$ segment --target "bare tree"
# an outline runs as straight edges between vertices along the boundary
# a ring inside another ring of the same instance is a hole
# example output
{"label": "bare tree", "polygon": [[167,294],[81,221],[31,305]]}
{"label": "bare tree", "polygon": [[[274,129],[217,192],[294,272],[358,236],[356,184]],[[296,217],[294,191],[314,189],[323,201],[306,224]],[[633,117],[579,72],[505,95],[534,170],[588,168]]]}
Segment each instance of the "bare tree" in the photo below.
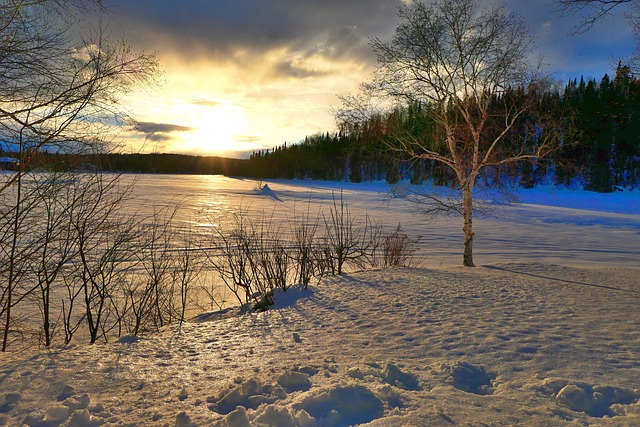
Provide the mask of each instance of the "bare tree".
{"label": "bare tree", "polygon": [[[157,67],[153,57],[133,53],[127,45],[120,41],[112,41],[100,30],[94,31],[75,43],[69,28],[57,29],[55,18],[50,16],[51,8],[62,13],[68,12],[67,7],[60,11],[52,2],[40,1],[16,2],[0,7],[1,21],[5,24],[0,30],[4,42],[0,57],[0,130],[5,141],[14,142],[19,153],[21,171],[27,168],[39,150],[48,145],[77,150],[84,146],[95,146],[97,142],[103,142],[107,129],[114,130],[109,125],[117,121],[122,112],[117,107],[118,97],[132,85],[146,80],[153,76]],[[16,181],[17,177],[5,183],[4,188]]]}
{"label": "bare tree", "polygon": [[[378,66],[370,82],[363,85],[363,92],[373,99],[381,99],[393,105],[418,105],[429,121],[422,133],[409,132],[391,124],[388,130],[387,148],[406,158],[439,162],[450,170],[460,197],[442,201],[436,197],[423,198],[423,211],[437,213],[441,210],[460,213],[463,218],[464,244],[463,265],[473,266],[473,230],[474,190],[479,173],[486,167],[503,165],[542,156],[549,150],[551,131],[528,117],[534,106],[527,91],[541,90],[541,86],[531,84],[538,69],[530,63],[532,39],[521,20],[509,14],[505,8],[496,6],[484,10],[479,0],[439,0],[430,6],[420,3],[402,7],[399,14],[402,21],[389,43],[374,38],[371,43],[378,59]],[[358,103],[356,98],[345,98],[345,108],[337,113],[338,121],[353,118],[353,106]],[[523,123],[529,125],[529,131],[522,129]]]}
{"label": "bare tree", "polygon": [[55,314],[53,309],[52,292],[56,291],[55,286],[60,280],[65,271],[65,266],[76,254],[76,248],[69,216],[71,211],[74,207],[73,201],[67,198],[69,186],[68,182],[73,178],[70,174],[64,173],[60,174],[40,174],[33,177],[38,206],[42,209],[40,225],[38,232],[41,244],[38,245],[37,260],[33,265],[37,295],[36,300],[42,316],[42,329],[44,344],[48,348],[52,343],[53,337],[58,325],[54,318]]}
{"label": "bare tree", "polygon": [[4,318],[3,324],[2,351],[6,351],[12,327],[16,323],[14,308],[21,302],[26,299],[35,288],[32,284],[29,275],[39,250],[44,246],[39,234],[38,196],[34,188],[23,188],[19,184],[9,192],[1,193],[0,205],[0,279],[0,318]]}
{"label": "bare tree", "polygon": [[74,198],[77,208],[71,212],[69,220],[72,226],[78,254],[78,266],[76,279],[80,291],[73,290],[68,293],[82,297],[84,315],[92,343],[103,337],[106,338],[108,332],[120,325],[124,314],[118,303],[127,300],[118,296],[120,290],[126,288],[126,270],[134,260],[135,244],[138,239],[139,221],[132,216],[122,215],[123,203],[130,194],[131,186],[120,186],[118,177],[105,177],[100,174],[87,174],[82,181],[77,183],[78,195]]}
{"label": "bare tree", "polygon": [[[75,151],[106,142],[105,137],[115,130],[113,124],[122,120],[123,113],[118,105],[119,97],[134,85],[148,81],[157,74],[157,64],[154,57],[133,52],[123,41],[110,39],[100,28],[81,33],[73,22],[67,22],[64,18],[101,5],[99,1],[90,0],[66,2],[53,0],[10,0],[0,5],[0,135],[5,142],[15,144],[11,151],[18,151],[21,171],[26,170],[38,152],[46,146]],[[3,184],[2,190],[17,181],[19,173]]]}
{"label": "bare tree", "polygon": [[16,299],[13,294],[19,273],[18,255],[30,250],[37,252],[43,242],[25,242],[18,230],[29,209],[23,188],[23,178],[39,151],[48,148],[70,152],[103,147],[110,139],[124,115],[119,105],[119,97],[134,85],[149,81],[156,75],[158,67],[154,57],[133,52],[123,41],[110,39],[100,28],[81,31],[76,17],[91,11],[100,11],[103,7],[102,0],[7,0],[0,3],[0,140],[8,146],[3,149],[14,152],[18,158],[18,171],[0,183],[0,194],[13,185],[17,188],[11,192],[12,237],[6,241],[9,245],[6,278],[0,285],[2,290],[1,313],[4,318],[4,336],[2,349],[6,350],[8,333],[12,318],[11,309],[23,295]]}

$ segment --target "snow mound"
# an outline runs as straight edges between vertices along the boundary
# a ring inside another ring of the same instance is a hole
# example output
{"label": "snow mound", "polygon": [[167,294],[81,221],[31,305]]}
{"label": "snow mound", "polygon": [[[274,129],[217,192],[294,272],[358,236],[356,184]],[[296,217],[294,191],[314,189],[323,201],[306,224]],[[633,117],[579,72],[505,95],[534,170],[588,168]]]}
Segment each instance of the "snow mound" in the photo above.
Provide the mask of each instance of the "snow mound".
{"label": "snow mound", "polygon": [[621,406],[637,403],[640,398],[640,392],[618,387],[606,386],[595,386],[585,382],[573,382],[568,380],[557,378],[550,378],[543,381],[537,390],[545,394],[555,398],[556,401],[574,411],[583,412],[593,417],[603,417],[608,416],[623,415],[625,411]]}
{"label": "snow mound", "polygon": [[72,396],[63,401],[63,405],[68,407],[71,413],[77,410],[84,410],[89,406],[90,402],[90,398],[88,394],[84,393],[77,396]]}
{"label": "snow mound", "polygon": [[288,392],[291,392],[299,390],[308,390],[311,386],[309,379],[309,375],[305,373],[301,372],[297,372],[287,371],[278,377],[277,382],[284,389]]}
{"label": "snow mound", "polygon": [[192,421],[189,415],[184,412],[180,412],[180,413],[176,415],[175,424],[176,427],[196,427],[197,425],[193,422]]}
{"label": "snow mound", "polygon": [[125,335],[118,339],[117,342],[123,344],[129,344],[138,342],[140,339],[141,338],[135,335]]}
{"label": "snow mound", "polygon": [[[208,398],[209,409],[225,417],[216,424],[219,427],[242,427],[256,425],[270,425],[300,427],[320,427],[345,426],[366,423],[383,416],[386,404],[390,407],[398,407],[402,405],[401,397],[387,384],[374,392],[364,385],[349,383],[339,383],[327,386],[313,387],[308,373],[297,371],[286,371],[274,377],[277,384],[263,384],[259,379],[255,378],[237,382],[218,395]],[[388,363],[384,371],[379,370],[375,373],[378,378],[384,379],[382,372],[386,372],[397,382],[396,378],[402,378],[409,384],[415,377]],[[307,372],[314,372],[310,367]]]}
{"label": "snow mound", "polygon": [[262,403],[270,404],[286,397],[287,393],[283,388],[270,385],[263,385],[259,379],[250,379],[221,392],[219,395],[207,398],[210,410],[224,415],[229,414],[241,406],[247,409],[257,409]]}
{"label": "snow mound", "polygon": [[263,184],[265,185],[260,189],[260,194],[267,197],[271,198],[277,201],[282,203],[283,201],[267,184]]}
{"label": "snow mound", "polygon": [[222,421],[215,425],[221,427],[242,427],[265,426],[311,427],[319,427],[315,419],[303,410],[296,411],[286,407],[268,406],[264,407],[262,412],[260,413],[251,420],[246,408],[241,406],[227,415]]}
{"label": "snow mound", "polygon": [[302,398],[300,402],[294,405],[296,409],[303,410],[316,420],[318,426],[339,426],[366,423],[383,416],[384,408],[382,401],[369,389],[361,385],[350,384],[350,385],[321,388],[309,391]]}
{"label": "snow mound", "polygon": [[443,365],[443,371],[450,377],[448,382],[458,389],[467,392],[480,395],[488,395],[493,393],[492,386],[492,375],[486,372],[484,368],[472,365],[466,362],[460,361],[452,365]]}
{"label": "snow mound", "polygon": [[70,385],[66,385],[58,395],[57,398],[58,401],[63,401],[75,395],[76,391],[74,387]]}
{"label": "snow mound", "polygon": [[[294,306],[299,299],[309,297],[313,295],[313,290],[310,288],[305,288],[301,286],[292,286],[284,290],[281,288],[277,288],[261,298],[264,301],[256,308],[253,303],[248,303],[241,306],[235,306],[229,307],[219,310],[203,312],[189,319],[189,323],[195,323],[216,322],[224,319],[235,318],[249,312],[256,312],[268,310],[281,309]],[[273,301],[272,305],[263,304],[266,297]]]}
{"label": "snow mound", "polygon": [[24,421],[24,425],[32,427],[46,427],[62,425],[69,427],[89,427],[104,425],[104,420],[91,414],[90,411],[96,413],[101,412],[102,409],[100,405],[90,408],[90,398],[88,394],[84,393],[76,395],[73,387],[69,386],[65,386],[62,392],[57,398],[58,402],[48,407],[42,411],[37,411],[30,413]]}
{"label": "snow mound", "polygon": [[383,370],[377,363],[365,362],[365,367],[352,367],[347,370],[347,375],[352,378],[360,380],[376,380],[404,390],[422,390],[419,384],[418,377],[408,371],[404,371],[399,367],[392,363],[386,363]]}
{"label": "snow mound", "polygon": [[[5,395],[5,402],[0,405],[0,414],[9,412],[15,408],[22,398],[21,394],[17,392],[10,392]],[[2,420],[0,417],[0,425],[3,425]]]}
{"label": "snow mound", "polygon": [[399,367],[391,363],[387,363],[383,372],[383,377],[386,383],[397,387],[401,389],[408,390],[422,390],[418,383],[418,378],[413,374],[409,372],[402,371]]}
{"label": "snow mound", "polygon": [[273,293],[273,297],[274,305],[268,309],[279,309],[293,306],[297,303],[299,299],[309,297],[313,295],[313,290],[310,288],[305,288],[301,286],[291,286],[286,291],[280,288],[274,289]]}

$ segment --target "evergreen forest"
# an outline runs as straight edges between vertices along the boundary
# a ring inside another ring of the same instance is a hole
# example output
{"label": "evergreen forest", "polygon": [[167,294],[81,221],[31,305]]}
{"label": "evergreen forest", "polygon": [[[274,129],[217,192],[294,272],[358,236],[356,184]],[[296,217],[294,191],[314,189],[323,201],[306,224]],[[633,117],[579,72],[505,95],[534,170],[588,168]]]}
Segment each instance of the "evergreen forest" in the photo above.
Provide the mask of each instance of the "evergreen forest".
{"label": "evergreen forest", "polygon": [[[548,118],[537,128],[537,132],[558,132],[556,148],[543,158],[513,166],[488,169],[482,178],[489,185],[508,180],[526,188],[542,184],[578,186],[588,190],[600,192],[640,188],[640,80],[631,73],[628,66],[618,65],[613,79],[607,73],[600,80],[583,78],[571,80],[563,87],[542,91],[511,90],[502,96],[534,97],[535,113],[541,113]],[[342,124],[339,132],[314,135],[297,144],[286,144],[270,150],[254,152],[246,163],[242,163],[242,175],[257,178],[269,178],[367,181],[384,179],[391,184],[407,178],[415,184],[430,180],[439,185],[451,184],[450,171],[434,161],[401,158],[393,147],[396,132],[407,132],[416,138],[433,131],[433,127],[422,113],[428,106],[410,105],[384,114],[372,115],[365,120]],[[538,119],[542,114],[531,114],[521,118],[523,125],[515,129],[529,129],[523,122]],[[534,146],[540,135],[530,135],[529,139]]]}

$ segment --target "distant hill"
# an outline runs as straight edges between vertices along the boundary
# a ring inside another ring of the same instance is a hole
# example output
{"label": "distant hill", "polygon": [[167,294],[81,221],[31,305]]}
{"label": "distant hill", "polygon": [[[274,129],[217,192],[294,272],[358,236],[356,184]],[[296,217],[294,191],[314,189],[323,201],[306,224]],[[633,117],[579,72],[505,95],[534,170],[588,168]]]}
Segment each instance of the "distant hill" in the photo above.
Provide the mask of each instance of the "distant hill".
{"label": "distant hill", "polygon": [[35,169],[64,170],[100,170],[108,172],[143,173],[176,174],[241,175],[248,164],[248,160],[227,158],[212,156],[201,156],[177,154],[126,154],[118,153],[96,154],[72,154],[50,153],[41,153],[30,166]]}

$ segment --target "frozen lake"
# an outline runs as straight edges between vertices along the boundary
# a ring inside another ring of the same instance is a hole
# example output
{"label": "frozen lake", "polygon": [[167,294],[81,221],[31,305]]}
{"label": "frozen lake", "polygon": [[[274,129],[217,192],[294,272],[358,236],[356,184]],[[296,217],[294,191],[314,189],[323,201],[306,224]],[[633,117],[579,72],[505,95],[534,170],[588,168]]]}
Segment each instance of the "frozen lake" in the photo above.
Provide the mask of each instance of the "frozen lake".
{"label": "frozen lake", "polygon": [[[399,222],[409,236],[421,236],[419,255],[424,265],[430,267],[460,265],[463,242],[461,217],[442,217],[433,222],[414,214],[415,208],[405,200],[390,197],[390,187],[383,182],[363,183],[270,180],[264,181],[272,191],[268,193],[257,191],[257,181],[214,176],[180,175],[122,175],[123,182],[135,182],[130,208],[148,214],[156,207],[181,205],[176,219],[184,225],[191,224],[204,230],[212,224],[210,219],[222,217],[240,209],[246,210],[251,217],[267,216],[276,222],[297,220],[308,210],[313,218],[319,212],[328,210],[334,193],[338,198],[341,192],[356,220],[363,220],[366,214],[375,221],[383,221],[386,230],[391,231]],[[475,217],[474,257],[477,265],[505,262],[536,262],[578,265],[613,265],[636,266],[640,256],[640,192],[602,194],[582,191],[559,190],[552,187],[532,190],[520,190],[521,206],[499,211],[497,217]]]}

